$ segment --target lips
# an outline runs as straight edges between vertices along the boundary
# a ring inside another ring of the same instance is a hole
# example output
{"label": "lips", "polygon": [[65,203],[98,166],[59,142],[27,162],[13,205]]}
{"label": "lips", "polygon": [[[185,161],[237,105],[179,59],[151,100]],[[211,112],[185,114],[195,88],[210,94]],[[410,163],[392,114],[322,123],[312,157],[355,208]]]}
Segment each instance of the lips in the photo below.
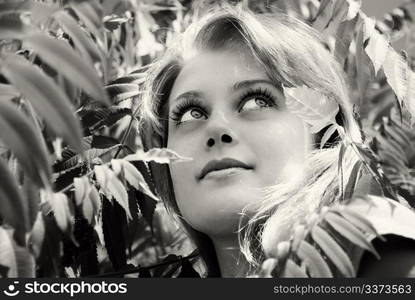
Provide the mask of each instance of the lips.
{"label": "lips", "polygon": [[253,170],[253,167],[246,164],[238,160],[230,158],[223,158],[225,159],[217,160],[213,160],[208,162],[203,168],[197,177],[198,180],[202,180],[207,174],[211,172],[216,171],[232,168],[241,168],[249,170]]}

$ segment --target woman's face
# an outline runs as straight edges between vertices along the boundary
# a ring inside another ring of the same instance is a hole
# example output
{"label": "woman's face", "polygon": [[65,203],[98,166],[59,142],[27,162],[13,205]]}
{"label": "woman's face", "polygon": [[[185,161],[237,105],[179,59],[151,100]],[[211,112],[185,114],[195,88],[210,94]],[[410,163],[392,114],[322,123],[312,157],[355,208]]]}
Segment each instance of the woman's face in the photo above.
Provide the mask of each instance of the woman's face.
{"label": "woman's face", "polygon": [[169,114],[168,147],[181,155],[194,158],[189,162],[171,164],[170,169],[177,203],[185,220],[194,228],[211,236],[225,236],[237,230],[239,215],[245,205],[262,200],[260,189],[285,180],[297,178],[302,175],[302,167],[310,142],[309,135],[301,120],[285,109],[284,98],[279,88],[270,81],[263,68],[251,57],[241,52],[229,51],[203,51],[187,61],[174,84],[169,99]]}

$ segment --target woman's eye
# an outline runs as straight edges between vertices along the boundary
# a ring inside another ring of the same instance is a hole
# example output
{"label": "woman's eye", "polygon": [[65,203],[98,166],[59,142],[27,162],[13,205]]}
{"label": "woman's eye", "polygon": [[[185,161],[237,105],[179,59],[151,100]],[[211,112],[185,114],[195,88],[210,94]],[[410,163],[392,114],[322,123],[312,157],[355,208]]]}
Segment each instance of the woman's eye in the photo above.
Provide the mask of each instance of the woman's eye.
{"label": "woman's eye", "polygon": [[271,107],[272,105],[269,100],[259,97],[253,97],[249,99],[245,101],[245,102],[240,109],[240,111],[245,111],[258,110],[267,107]]}
{"label": "woman's eye", "polygon": [[184,122],[191,121],[195,120],[206,119],[206,115],[200,110],[196,108],[191,108],[193,109],[190,109],[182,115],[180,122]]}

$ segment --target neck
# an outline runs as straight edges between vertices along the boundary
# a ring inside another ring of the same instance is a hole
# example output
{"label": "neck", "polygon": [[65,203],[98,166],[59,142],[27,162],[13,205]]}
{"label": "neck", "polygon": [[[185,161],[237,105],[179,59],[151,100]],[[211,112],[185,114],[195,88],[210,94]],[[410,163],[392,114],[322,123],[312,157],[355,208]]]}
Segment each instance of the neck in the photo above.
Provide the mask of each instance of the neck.
{"label": "neck", "polygon": [[240,250],[238,242],[237,237],[232,237],[224,238],[212,238],[216,253],[222,277],[226,278],[245,277],[248,270],[248,264]]}

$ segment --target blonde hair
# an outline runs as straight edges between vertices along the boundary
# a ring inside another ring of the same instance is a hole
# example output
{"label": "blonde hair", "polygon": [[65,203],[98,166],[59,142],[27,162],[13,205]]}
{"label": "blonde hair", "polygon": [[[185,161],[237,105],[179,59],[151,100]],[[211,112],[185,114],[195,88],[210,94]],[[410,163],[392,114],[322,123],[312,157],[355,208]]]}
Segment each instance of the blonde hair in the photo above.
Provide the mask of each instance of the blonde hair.
{"label": "blonde hair", "polygon": [[[336,101],[341,108],[337,120],[344,128],[347,135],[354,141],[360,141],[360,131],[354,119],[342,70],[332,55],[326,49],[320,39],[318,33],[301,21],[282,13],[264,14],[259,17],[248,11],[228,6],[209,13],[193,24],[169,47],[163,57],[151,67],[142,100],[141,115],[141,130],[144,148],[167,146],[167,123],[166,115],[169,94],[174,82],[187,59],[200,51],[206,50],[243,49],[260,63],[271,80],[280,85],[291,87],[306,86]],[[337,159],[340,145],[335,140],[330,149],[313,150],[307,160],[305,179],[300,183],[282,183],[268,189],[268,195],[263,202],[255,207],[256,213],[240,233],[241,248],[250,263],[257,265],[261,260],[264,252],[270,251],[270,237],[280,226],[285,226],[299,216],[305,214],[322,203],[327,203],[339,197],[339,187],[337,181]],[[159,184],[159,191],[169,211],[180,216],[180,212],[175,199],[168,166],[152,164],[151,168],[154,176],[162,176],[154,183]],[[348,173],[356,158],[352,152],[346,151],[344,156],[345,160],[344,178],[348,178]],[[181,220],[193,238],[197,239],[201,233],[197,232]],[[202,253],[202,257],[207,261],[210,254]],[[300,209],[296,205],[301,204],[308,206]]]}

